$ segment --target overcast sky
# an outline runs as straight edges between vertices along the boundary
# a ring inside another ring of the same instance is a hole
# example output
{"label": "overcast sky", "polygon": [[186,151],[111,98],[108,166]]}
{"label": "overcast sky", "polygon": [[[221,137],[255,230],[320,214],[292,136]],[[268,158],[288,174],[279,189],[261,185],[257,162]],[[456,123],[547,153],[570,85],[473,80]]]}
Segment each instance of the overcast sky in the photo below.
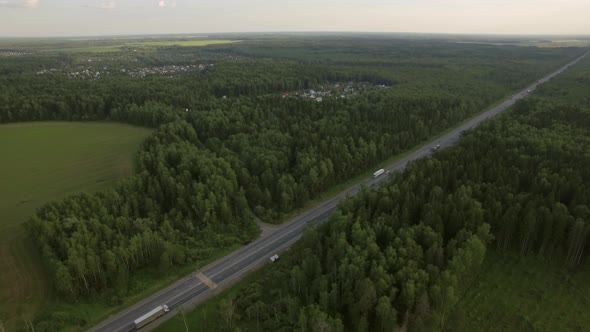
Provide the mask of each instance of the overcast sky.
{"label": "overcast sky", "polygon": [[0,36],[65,36],[175,33],[286,31],[353,31],[516,34],[590,34],[590,0],[300,0],[294,1],[278,0],[67,0],[0,0]]}

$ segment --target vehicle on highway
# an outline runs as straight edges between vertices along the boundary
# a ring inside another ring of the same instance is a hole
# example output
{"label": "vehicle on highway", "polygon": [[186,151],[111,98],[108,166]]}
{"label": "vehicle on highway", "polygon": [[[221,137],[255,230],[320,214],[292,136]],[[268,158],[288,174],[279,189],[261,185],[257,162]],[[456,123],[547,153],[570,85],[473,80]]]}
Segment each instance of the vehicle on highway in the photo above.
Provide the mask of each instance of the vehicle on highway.
{"label": "vehicle on highway", "polygon": [[376,171],[373,174],[373,178],[375,178],[385,173],[385,170],[384,169],[380,169]]}
{"label": "vehicle on highway", "polygon": [[270,257],[270,261],[273,262],[277,261],[279,258],[280,257],[276,254]]}
{"label": "vehicle on highway", "polygon": [[139,330],[157,319],[170,311],[169,307],[167,305],[163,305],[155,308],[134,321],[135,328]]}
{"label": "vehicle on highway", "polygon": [[432,147],[431,150],[432,152],[436,151],[440,149],[440,144],[436,144],[438,145]]}

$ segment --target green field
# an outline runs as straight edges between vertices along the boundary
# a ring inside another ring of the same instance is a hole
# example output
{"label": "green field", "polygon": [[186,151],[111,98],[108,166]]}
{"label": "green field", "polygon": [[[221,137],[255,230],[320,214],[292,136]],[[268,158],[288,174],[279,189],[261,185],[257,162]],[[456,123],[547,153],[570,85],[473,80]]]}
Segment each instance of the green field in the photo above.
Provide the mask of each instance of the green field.
{"label": "green field", "polygon": [[104,45],[94,46],[74,46],[79,44],[78,42],[70,44],[72,47],[58,48],[59,51],[74,53],[97,53],[116,52],[121,51],[126,48],[136,48],[140,49],[162,47],[168,46],[191,47],[201,47],[211,45],[228,44],[238,42],[233,40],[169,40],[155,41],[143,40],[141,41],[116,41],[111,43],[110,41],[105,42]]}
{"label": "green field", "polygon": [[535,257],[520,258],[511,254],[499,255],[495,253],[489,253],[483,265],[483,270],[458,303],[445,330],[452,331],[587,331],[590,326],[590,283],[590,268],[586,267],[579,271],[568,271],[562,265],[556,266]]}
{"label": "green field", "polygon": [[192,47],[197,47],[210,45],[225,44],[234,43],[239,41],[231,40],[170,40],[166,41],[145,41],[134,43],[130,43],[126,46],[171,46]]}
{"label": "green field", "polygon": [[21,123],[0,126],[0,154],[2,158],[0,165],[0,319],[9,332],[14,326],[23,324],[25,319],[31,319],[33,313],[40,309],[51,297],[46,277],[37,251],[27,238],[24,230],[21,224],[43,203],[61,198],[67,195],[83,192],[94,192],[111,186],[118,180],[133,173],[133,157],[143,139],[150,133],[148,129],[119,124],[101,123],[83,123],[43,122],[41,123]]}

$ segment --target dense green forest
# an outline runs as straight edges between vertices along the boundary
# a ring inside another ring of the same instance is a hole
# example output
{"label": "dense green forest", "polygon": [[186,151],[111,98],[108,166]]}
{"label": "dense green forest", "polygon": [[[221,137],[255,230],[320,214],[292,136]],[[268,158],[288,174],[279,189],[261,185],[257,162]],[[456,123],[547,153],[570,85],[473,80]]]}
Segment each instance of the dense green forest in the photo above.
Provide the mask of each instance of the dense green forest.
{"label": "dense green forest", "polygon": [[[363,172],[376,163],[409,148],[479,112],[488,105],[581,54],[580,48],[549,49],[456,44],[437,40],[421,41],[382,39],[294,39],[255,41],[201,48],[165,47],[146,52],[90,53],[33,52],[0,61],[0,122],[51,120],[110,120],[155,127],[154,133],[143,144],[137,159],[137,174],[110,190],[93,195],[79,195],[48,204],[37,211],[26,226],[46,260],[58,295],[74,302],[108,294],[110,301],[118,304],[128,293],[135,275],[150,267],[165,272],[169,266],[185,266],[211,256],[218,250],[251,240],[258,234],[255,218],[274,223],[328,189]],[[304,296],[312,304],[320,293],[332,288],[334,276],[323,276],[324,261],[339,262],[353,250],[357,256],[339,271],[350,278],[335,285],[340,289],[359,286],[378,297],[387,318],[394,309],[400,315],[396,321],[403,322],[403,315],[413,313],[416,299],[426,299],[427,305],[446,307],[453,299],[452,288],[481,261],[485,246],[492,240],[487,225],[504,232],[506,250],[513,244],[514,229],[488,222],[491,217],[479,200],[485,189],[465,184],[450,192],[442,172],[442,161],[432,160],[429,165],[441,177],[431,177],[429,182],[418,176],[379,194],[367,192],[344,207],[338,222],[331,223],[322,234],[356,232],[355,240],[378,245],[369,251],[358,243],[340,248],[341,252],[309,247],[322,253],[308,268],[293,272],[302,282],[293,296]],[[372,260],[383,260],[383,272],[414,262],[401,273],[375,286],[379,279],[359,278],[372,269],[346,270]],[[340,307],[350,311],[358,327],[372,327],[378,319],[371,298],[361,306],[349,309],[350,296]],[[540,250],[547,255],[561,255],[557,242],[544,245],[529,237],[522,251]],[[535,201],[516,196],[495,198],[493,204],[510,204],[517,199],[522,207],[511,212],[515,219]],[[52,315],[38,324],[38,330],[59,330],[67,317]],[[427,197],[432,205],[426,223],[416,223]],[[389,251],[405,251],[394,259],[384,251],[386,243],[397,243]],[[574,266],[579,260],[579,249],[566,256]],[[315,276],[320,284],[307,287],[304,282]],[[327,310],[325,306],[305,308],[318,314]],[[510,170],[506,185],[514,184],[516,174]],[[380,221],[379,231],[368,224],[376,218]],[[467,225],[458,215],[472,217]],[[556,206],[549,213],[566,213]],[[362,217],[351,218],[362,210]],[[437,185],[440,189],[425,189]]]}
{"label": "dense green forest", "polygon": [[[497,255],[537,257],[551,270],[557,267],[569,273],[587,270],[589,262],[588,241],[590,234],[590,172],[587,166],[590,161],[590,59],[587,59],[539,89],[535,95],[517,103],[512,110],[466,134],[458,145],[411,164],[403,172],[394,174],[388,184],[376,189],[366,189],[341,204],[337,213],[326,223],[314,229],[308,229],[303,238],[280,262],[264,270],[235,292],[222,298],[213,317],[189,316],[188,321],[198,321],[206,330],[277,331],[305,330],[318,331],[389,331],[407,328],[412,331],[451,330],[466,328],[454,320],[453,313],[460,296],[480,273],[494,273],[488,270],[481,271],[486,251],[494,251]],[[584,322],[569,322],[556,317],[549,320],[556,330],[568,330]],[[531,325],[525,325],[503,327],[510,329],[520,329]]]}

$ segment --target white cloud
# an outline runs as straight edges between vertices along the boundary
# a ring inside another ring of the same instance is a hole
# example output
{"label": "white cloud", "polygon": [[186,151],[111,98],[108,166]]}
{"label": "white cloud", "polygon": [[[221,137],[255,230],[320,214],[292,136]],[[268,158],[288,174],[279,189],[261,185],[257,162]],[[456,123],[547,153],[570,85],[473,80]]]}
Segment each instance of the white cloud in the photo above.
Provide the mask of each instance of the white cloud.
{"label": "white cloud", "polygon": [[166,8],[168,7],[172,8],[176,7],[176,1],[174,0],[160,0],[158,3],[158,7],[162,8]]}
{"label": "white cloud", "polygon": [[40,0],[0,0],[0,7],[4,7],[23,8],[36,8],[40,5]]}

